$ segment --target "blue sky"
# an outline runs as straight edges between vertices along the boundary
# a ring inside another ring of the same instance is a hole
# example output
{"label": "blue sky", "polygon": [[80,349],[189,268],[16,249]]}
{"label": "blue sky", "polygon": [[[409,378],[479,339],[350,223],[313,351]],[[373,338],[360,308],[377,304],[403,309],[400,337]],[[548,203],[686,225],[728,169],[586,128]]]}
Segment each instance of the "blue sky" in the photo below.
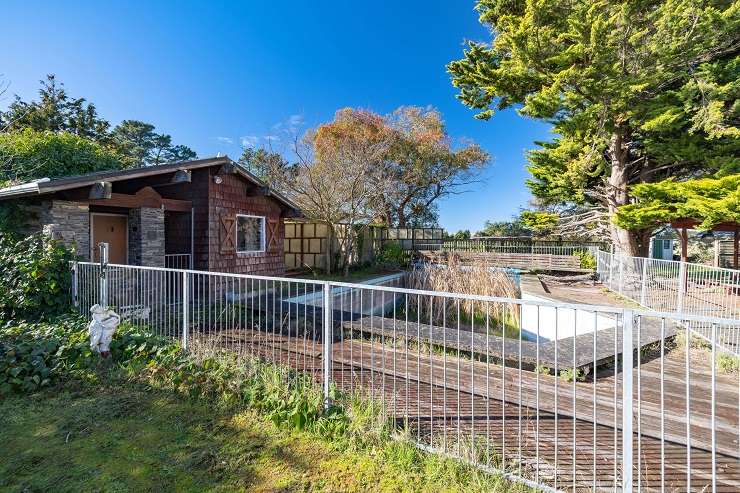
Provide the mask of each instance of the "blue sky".
{"label": "blue sky", "polygon": [[[432,105],[442,112],[452,137],[473,139],[494,156],[480,183],[469,187],[470,192],[445,199],[440,205],[440,224],[450,230],[480,228],[487,219],[504,220],[528,203],[524,153],[535,141],[551,138],[547,126],[507,111],[484,123],[473,118],[474,113],[457,101],[444,64],[461,56],[463,39],[487,40],[491,37],[477,19],[473,1],[334,1],[148,2],[128,1],[115,6],[107,2],[45,2],[5,0],[3,7],[3,26],[0,30],[0,71],[11,92],[28,99],[35,97],[39,79],[54,72],[74,97],[84,96],[97,105],[99,113],[114,124],[126,118],[153,122],[161,132],[172,134],[174,142],[188,144],[204,157],[221,152],[237,158],[243,141],[262,146],[271,138],[273,148],[280,149],[290,131],[299,132],[331,118],[337,108],[353,106],[386,113],[402,105]],[[10,99],[7,93],[0,107],[6,106]]]}

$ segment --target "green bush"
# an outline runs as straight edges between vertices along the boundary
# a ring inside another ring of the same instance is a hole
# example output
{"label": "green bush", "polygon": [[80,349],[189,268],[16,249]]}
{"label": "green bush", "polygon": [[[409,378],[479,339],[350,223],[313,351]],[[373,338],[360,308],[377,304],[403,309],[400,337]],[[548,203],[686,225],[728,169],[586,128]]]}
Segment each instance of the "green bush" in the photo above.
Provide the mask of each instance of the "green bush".
{"label": "green bush", "polygon": [[19,240],[10,235],[0,233],[0,301],[0,319],[8,320],[15,319],[31,319],[49,317],[65,312],[69,309],[71,276],[69,263],[72,259],[72,254],[62,244],[39,235],[30,236]]}
{"label": "green bush", "polygon": [[[51,385],[62,379],[82,375],[94,369],[101,359],[90,349],[87,328],[87,321],[82,317],[74,315],[66,315],[47,322],[9,321],[0,327],[0,395],[15,392],[32,392]],[[176,352],[176,346],[164,339],[143,333],[138,329],[125,323],[120,325],[111,344],[111,360],[118,364],[146,363],[157,357],[162,357]]]}
{"label": "green bush", "polygon": [[596,258],[590,251],[584,250],[578,250],[573,252],[573,256],[578,257],[580,262],[580,268],[583,269],[596,270],[597,266]]}
{"label": "green bush", "polygon": [[0,171],[0,184],[23,181],[45,177],[50,178],[83,174],[97,171],[119,169],[122,165],[121,157],[115,152],[95,142],[68,132],[35,131],[30,129],[25,129],[21,131],[0,133],[0,162],[6,163]]}
{"label": "green bush", "polygon": [[381,250],[376,259],[376,263],[384,267],[393,268],[398,268],[403,266],[408,263],[409,258],[407,253],[398,242],[385,242]]}

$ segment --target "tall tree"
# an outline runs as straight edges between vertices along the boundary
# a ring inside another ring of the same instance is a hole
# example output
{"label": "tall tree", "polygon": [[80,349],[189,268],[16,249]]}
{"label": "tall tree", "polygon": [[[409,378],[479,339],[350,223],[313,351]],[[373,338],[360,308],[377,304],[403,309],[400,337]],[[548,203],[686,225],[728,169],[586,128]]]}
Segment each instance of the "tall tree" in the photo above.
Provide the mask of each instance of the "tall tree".
{"label": "tall tree", "polygon": [[263,148],[245,147],[238,161],[242,166],[256,176],[269,184],[279,181],[280,176],[284,175],[290,166],[290,163],[279,153]]}
{"label": "tall tree", "polygon": [[110,138],[111,144],[126,158],[128,167],[140,167],[196,158],[196,153],[188,147],[183,145],[173,145],[171,135],[156,133],[154,125],[136,120],[124,120],[111,131]]}
{"label": "tall tree", "polygon": [[[289,165],[283,160],[266,152],[245,152],[247,164],[260,166],[257,171],[268,168],[264,175],[271,184],[284,192],[297,202],[307,217],[324,222],[329,226],[331,236],[337,238],[340,244],[340,265],[347,273],[355,244],[353,236],[356,232],[355,226],[372,219],[378,198],[384,191],[376,185],[382,182],[378,176],[384,156],[388,148],[383,121],[381,117],[369,111],[346,108],[336,112],[333,120],[307,132],[302,140],[296,140],[294,149],[299,161]],[[327,247],[326,270],[331,273],[333,252]]]}
{"label": "tall tree", "polygon": [[440,113],[435,109],[410,106],[403,106],[384,118],[385,124],[388,128],[386,135],[390,145],[384,161],[384,178],[394,183],[383,196],[382,219],[386,224],[402,227],[436,224],[436,210],[434,206],[441,198],[464,191],[465,186],[474,182],[479,172],[487,163],[490,156],[476,144],[470,143],[457,149],[453,148],[452,140],[447,133]]}
{"label": "tall tree", "polygon": [[[718,172],[727,174],[740,169],[738,78],[740,67],[740,3],[729,0],[639,0],[576,2],[563,0],[518,2],[506,0],[478,0],[477,7],[481,20],[495,35],[491,44],[470,42],[463,59],[447,65],[463,103],[480,111],[476,117],[488,120],[497,111],[516,106],[520,114],[552,123],[556,138],[529,153],[530,189],[544,204],[601,206],[612,218],[618,207],[630,203],[629,184],[658,181],[668,176],[689,177]],[[617,247],[633,255],[646,252],[649,229],[630,231],[610,222],[610,236]]]}
{"label": "tall tree", "polygon": [[111,131],[109,122],[99,116],[94,104],[88,102],[83,98],[74,98],[69,96],[64,86],[53,74],[42,80],[37,101],[23,101],[17,94],[6,111],[0,113],[0,132],[16,132],[27,129],[39,132],[67,132],[111,148],[120,154],[122,164],[127,167],[151,165],[197,158],[196,152],[184,145],[173,145],[171,135],[156,133],[154,125],[136,120],[124,120]]}
{"label": "tall tree", "polygon": [[36,131],[69,132],[82,137],[99,141],[104,139],[109,129],[109,123],[98,115],[94,104],[88,102],[83,98],[73,98],[68,95],[62,83],[57,82],[56,77],[51,73],[46,79],[40,81],[39,97],[38,101],[24,102],[17,94],[14,100],[5,112],[0,113],[0,131],[14,131],[29,128]]}

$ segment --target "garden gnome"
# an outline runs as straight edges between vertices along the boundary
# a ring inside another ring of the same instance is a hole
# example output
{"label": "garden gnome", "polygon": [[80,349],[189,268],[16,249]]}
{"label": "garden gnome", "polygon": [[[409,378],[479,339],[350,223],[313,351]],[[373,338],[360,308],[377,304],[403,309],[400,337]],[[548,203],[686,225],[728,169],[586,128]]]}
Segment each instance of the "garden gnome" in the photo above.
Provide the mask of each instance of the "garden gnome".
{"label": "garden gnome", "polygon": [[90,340],[90,345],[92,350],[101,354],[104,358],[108,357],[110,349],[110,344],[113,334],[121,319],[119,315],[109,308],[104,307],[98,304],[94,304],[90,309],[92,315],[92,319],[88,327]]}

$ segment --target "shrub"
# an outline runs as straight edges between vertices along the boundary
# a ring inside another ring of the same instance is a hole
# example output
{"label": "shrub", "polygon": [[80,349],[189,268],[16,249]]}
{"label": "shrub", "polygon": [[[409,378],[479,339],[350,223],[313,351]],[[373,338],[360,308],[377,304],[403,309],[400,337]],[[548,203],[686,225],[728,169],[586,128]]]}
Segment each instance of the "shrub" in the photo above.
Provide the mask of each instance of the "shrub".
{"label": "shrub", "polygon": [[120,155],[95,142],[68,132],[35,131],[30,129],[14,132],[0,133],[0,162],[7,163],[0,172],[0,183],[16,182],[45,177],[50,178],[90,173],[96,171],[118,169],[122,165]]}
{"label": "shrub", "polygon": [[399,268],[408,263],[408,257],[407,252],[403,250],[402,246],[396,242],[385,242],[379,254],[375,260],[378,265],[390,268]]}
{"label": "shrub", "polygon": [[585,250],[577,250],[573,252],[573,256],[578,257],[580,262],[580,268],[585,269],[594,270],[597,268],[597,264],[595,256],[589,251]]}
{"label": "shrub", "polygon": [[10,235],[0,233],[0,301],[0,319],[31,319],[57,315],[68,310],[70,299],[70,291],[71,275],[69,265],[73,255],[59,242],[37,235],[18,240]]}
{"label": "shrub", "polygon": [[716,363],[717,369],[724,373],[736,373],[740,372],[740,357],[730,354],[723,352],[717,352],[716,357]]}
{"label": "shrub", "polygon": [[[32,392],[51,385],[62,379],[81,375],[95,368],[101,359],[90,349],[87,328],[87,321],[82,317],[74,315],[66,315],[47,322],[8,321],[0,327],[0,395],[12,392]],[[131,364],[135,362],[146,363],[154,357],[161,357],[175,353],[178,347],[164,339],[144,333],[129,324],[125,323],[120,325],[111,344],[111,360],[116,363]]]}

